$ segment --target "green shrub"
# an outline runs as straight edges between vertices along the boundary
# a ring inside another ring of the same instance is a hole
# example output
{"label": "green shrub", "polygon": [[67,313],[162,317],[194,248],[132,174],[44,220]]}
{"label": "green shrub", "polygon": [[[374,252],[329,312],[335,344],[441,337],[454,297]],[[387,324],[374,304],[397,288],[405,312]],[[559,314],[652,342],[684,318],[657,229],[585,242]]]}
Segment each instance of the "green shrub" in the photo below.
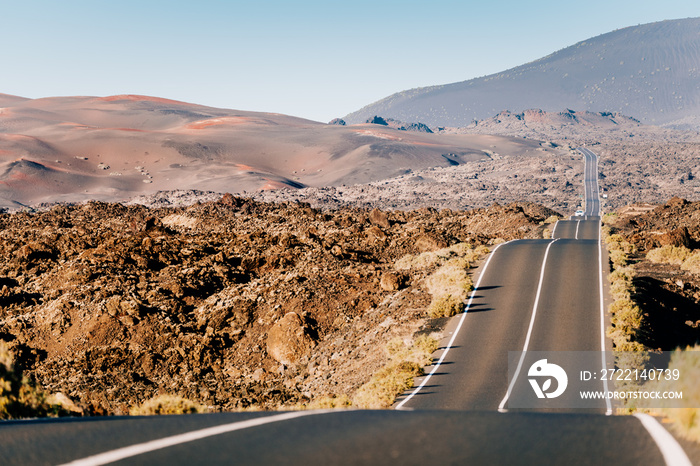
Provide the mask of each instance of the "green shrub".
{"label": "green shrub", "polygon": [[146,401],[140,405],[130,408],[130,415],[159,415],[182,414],[204,413],[205,409],[197,403],[177,395],[158,395]]}

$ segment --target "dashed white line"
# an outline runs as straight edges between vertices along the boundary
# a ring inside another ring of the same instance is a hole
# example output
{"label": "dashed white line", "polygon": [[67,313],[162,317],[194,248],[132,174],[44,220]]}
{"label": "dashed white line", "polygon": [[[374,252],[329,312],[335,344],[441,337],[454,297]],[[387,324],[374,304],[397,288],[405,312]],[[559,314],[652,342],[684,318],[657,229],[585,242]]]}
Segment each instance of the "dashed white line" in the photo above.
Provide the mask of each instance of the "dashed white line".
{"label": "dashed white line", "polygon": [[73,461],[65,464],[72,466],[94,466],[107,464],[157,450],[213,436],[266,424],[288,420],[301,417],[328,413],[333,410],[317,410],[313,411],[287,412],[283,414],[268,416],[202,429],[134,445],[113,450]]}
{"label": "dashed white line", "polygon": [[507,401],[511,394],[516,381],[521,370],[524,359],[526,354],[533,329],[542,288],[546,264],[548,254],[551,247],[558,239],[555,239],[549,243],[545,252],[542,264],[539,282],[530,322],[526,338],[520,358],[512,379],[507,390],[506,394],[500,404],[498,410],[500,412],[508,412],[505,408]]}
{"label": "dashed white line", "polygon": [[649,433],[659,448],[665,461],[667,466],[692,466],[691,462],[683,449],[672,435],[653,417],[647,414],[638,413],[633,415],[639,419],[642,424]]}
{"label": "dashed white line", "polygon": [[479,288],[482,280],[491,261],[499,247],[507,243],[501,243],[494,248],[485,264],[474,289],[471,294],[457,326],[450,340],[438,361],[430,372],[416,388],[403,400],[394,408],[398,410],[405,409],[404,405],[425,386],[428,381],[439,368],[452,346],[463,324],[467,314],[471,306],[473,299]]}

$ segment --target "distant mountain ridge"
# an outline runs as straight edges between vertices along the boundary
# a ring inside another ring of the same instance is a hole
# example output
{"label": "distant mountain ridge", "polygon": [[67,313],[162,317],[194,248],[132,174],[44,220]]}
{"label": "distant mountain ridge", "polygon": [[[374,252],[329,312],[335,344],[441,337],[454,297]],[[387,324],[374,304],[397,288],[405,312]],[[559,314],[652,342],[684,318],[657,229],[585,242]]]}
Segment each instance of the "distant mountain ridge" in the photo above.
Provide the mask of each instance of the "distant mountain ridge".
{"label": "distant mountain ridge", "polygon": [[420,121],[430,126],[466,126],[477,120],[489,118],[505,109],[518,113],[534,107],[554,113],[570,108],[579,111],[604,112],[619,112],[633,117],[646,124],[666,125],[684,128],[700,128],[700,18],[664,21],[621,29],[586,40],[530,63],[496,74],[461,82],[402,91],[371,104],[342,118],[350,124],[362,122],[375,115],[410,122]]}

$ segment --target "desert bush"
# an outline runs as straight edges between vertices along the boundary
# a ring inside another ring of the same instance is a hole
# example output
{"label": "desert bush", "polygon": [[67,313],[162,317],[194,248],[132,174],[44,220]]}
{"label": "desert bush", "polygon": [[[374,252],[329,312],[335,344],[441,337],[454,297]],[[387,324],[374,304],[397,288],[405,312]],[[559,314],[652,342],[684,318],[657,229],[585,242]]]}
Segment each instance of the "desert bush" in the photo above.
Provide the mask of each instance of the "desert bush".
{"label": "desert bush", "polygon": [[618,218],[618,214],[615,212],[611,212],[604,214],[602,218],[602,222],[604,225],[608,223],[613,222]]}
{"label": "desert bush", "polygon": [[360,387],[353,398],[353,404],[358,407],[365,409],[385,409],[390,407],[394,402],[398,394],[412,387],[414,377],[422,375],[422,368],[416,363],[404,361],[386,366],[374,374],[371,378],[369,382]]}
{"label": "desert bush", "polygon": [[694,274],[700,274],[700,251],[693,251],[683,262],[680,268]]}
{"label": "desert bush", "polygon": [[428,308],[428,314],[430,318],[434,318],[451,317],[464,311],[465,306],[464,302],[464,298],[457,297],[452,295],[440,295],[433,298]]}
{"label": "desert bush", "polygon": [[466,272],[470,264],[463,258],[453,258],[438,269],[426,279],[426,288],[432,296],[432,300],[428,310],[429,315],[434,318],[439,317],[449,317],[458,313],[464,309],[464,301],[469,293],[473,288],[473,282]]}
{"label": "desert bush", "polygon": [[611,250],[609,253],[609,257],[613,267],[618,268],[626,266],[628,262],[628,256],[624,251],[620,250]]}
{"label": "desert bush", "polygon": [[612,315],[611,320],[615,327],[617,329],[628,335],[632,336],[635,335],[641,324],[642,320],[642,313],[639,307],[630,299],[621,299],[612,303],[609,309]]}
{"label": "desert bush", "polygon": [[307,409],[337,409],[348,408],[352,406],[352,401],[345,393],[340,395],[336,395],[326,396],[314,399],[307,403],[295,405],[293,408],[298,410]]}
{"label": "desert bush", "polygon": [[130,415],[159,415],[204,413],[205,409],[197,403],[177,395],[158,395],[146,401],[140,405],[130,408]]}
{"label": "desert bush", "polygon": [[358,389],[352,400],[352,405],[366,409],[380,409],[389,408],[394,402],[397,395],[412,387],[414,377],[418,376],[423,374],[423,367],[432,363],[431,354],[438,348],[438,342],[435,338],[428,336],[419,336],[408,347],[402,340],[396,339],[389,342],[386,349],[389,356],[389,363],[374,374],[368,382]]}
{"label": "desert bush", "polygon": [[621,251],[626,254],[632,254],[636,252],[636,246],[628,242],[623,240],[618,242],[612,242],[608,244],[608,251]]}
{"label": "desert bush", "polygon": [[662,408],[661,412],[672,421],[681,435],[700,443],[700,386],[698,382],[700,378],[700,344],[693,347],[687,347],[684,351],[676,350],[672,356],[668,368],[672,371],[677,368],[682,376],[676,381],[659,380],[655,384],[654,389],[661,391],[680,391],[684,394],[682,399],[673,400],[674,408],[666,407]]}
{"label": "desert bush", "polygon": [[557,217],[559,216],[553,215],[544,220],[545,225],[546,224],[550,224],[555,223],[561,218]]}
{"label": "desert bush", "polygon": [[620,243],[624,241],[624,237],[622,235],[615,233],[617,234],[613,234],[606,236],[605,241],[604,239],[605,244],[609,245],[615,243]]}
{"label": "desert bush", "polygon": [[683,246],[678,247],[676,246],[667,245],[650,250],[647,254],[647,259],[653,262],[680,265],[690,256],[691,252],[689,249]]}
{"label": "desert bush", "polygon": [[0,419],[10,419],[70,415],[69,411],[60,404],[51,402],[47,394],[27,377],[14,365],[14,357],[4,341],[0,341]]}
{"label": "desert bush", "polygon": [[476,261],[483,255],[490,251],[487,247],[482,245],[475,248],[471,245],[467,243],[459,243],[449,247],[434,251],[430,251],[415,255],[406,255],[396,261],[395,268],[400,271],[411,270],[420,270],[442,265],[446,262],[455,257],[464,259],[469,263]]}
{"label": "desert bush", "polygon": [[631,295],[635,291],[632,279],[632,270],[628,267],[623,267],[614,270],[608,277],[610,284],[610,290],[612,295],[616,300],[623,299],[631,300]]}

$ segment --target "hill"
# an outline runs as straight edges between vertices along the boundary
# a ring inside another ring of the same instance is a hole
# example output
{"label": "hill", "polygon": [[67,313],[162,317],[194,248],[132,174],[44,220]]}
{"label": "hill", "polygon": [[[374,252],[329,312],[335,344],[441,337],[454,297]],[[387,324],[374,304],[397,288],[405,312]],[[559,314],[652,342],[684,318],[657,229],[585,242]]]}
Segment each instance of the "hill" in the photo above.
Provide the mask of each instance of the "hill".
{"label": "hill", "polygon": [[621,29],[583,41],[538,60],[497,74],[456,83],[408,90],[394,94],[344,117],[351,125],[376,115],[411,122],[419,121],[431,126],[466,126],[477,120],[488,118],[506,109],[518,113],[533,108],[558,112],[569,108],[594,112],[618,112],[635,118],[646,124],[666,125],[687,129],[700,127],[700,119],[697,115],[700,108],[700,17],[654,23]]}
{"label": "hill", "polygon": [[329,125],[284,115],[221,109],[147,96],[123,95],[104,97],[61,97],[29,99],[0,94],[0,207],[14,208],[43,202],[95,200],[119,201],[141,194],[162,190],[192,189],[239,193],[250,191],[363,183],[397,175],[413,169],[458,165],[468,161],[486,159],[490,150],[514,154],[534,153],[539,146],[538,142],[482,135],[436,135],[371,124],[349,126]]}

